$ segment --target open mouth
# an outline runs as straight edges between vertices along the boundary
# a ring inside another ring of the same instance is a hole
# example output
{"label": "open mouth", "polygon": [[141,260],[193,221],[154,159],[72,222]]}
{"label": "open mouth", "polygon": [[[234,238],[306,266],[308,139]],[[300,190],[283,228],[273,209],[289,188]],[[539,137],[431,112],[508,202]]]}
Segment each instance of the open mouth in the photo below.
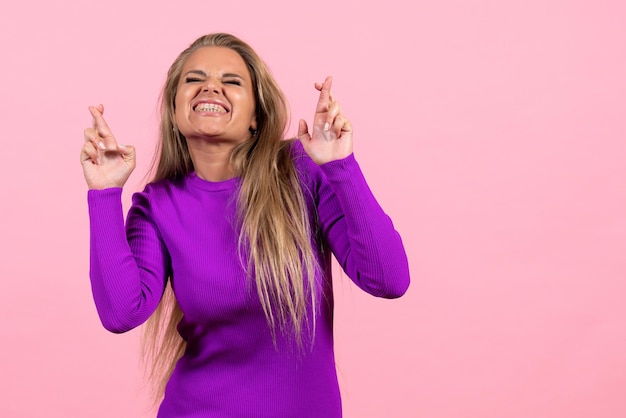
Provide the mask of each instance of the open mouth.
{"label": "open mouth", "polygon": [[199,112],[222,113],[228,113],[228,110],[224,107],[218,104],[214,103],[198,103],[200,104],[195,105],[193,109],[194,111]]}

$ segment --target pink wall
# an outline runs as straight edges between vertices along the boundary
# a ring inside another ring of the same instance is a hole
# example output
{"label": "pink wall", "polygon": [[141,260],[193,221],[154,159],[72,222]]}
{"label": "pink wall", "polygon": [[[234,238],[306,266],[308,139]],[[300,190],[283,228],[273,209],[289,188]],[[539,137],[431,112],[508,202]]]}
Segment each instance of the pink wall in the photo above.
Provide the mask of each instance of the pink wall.
{"label": "pink wall", "polygon": [[356,129],[356,154],[377,196],[404,237],[414,281],[406,297],[396,301],[377,300],[363,294],[344,277],[337,282],[337,353],[346,417],[441,418],[561,417],[574,418],[626,417],[626,174],[626,6],[618,0],[433,1],[337,2],[254,1],[234,2],[184,1],[159,5],[152,1],[18,2],[1,6],[0,49],[2,54],[0,115],[4,131],[0,175],[4,198],[0,216],[2,297],[0,305],[2,348],[0,359],[0,417],[147,417],[138,370],[138,332],[120,336],[107,333],[98,323],[88,284],[88,234],[85,187],[78,159],[83,130],[90,122],[87,105],[104,102],[109,122],[120,141],[137,146],[139,162],[124,198],[139,187],[154,149],[156,98],[167,68],[177,53],[201,33],[229,30],[249,41],[269,63],[290,100],[294,118],[311,118],[316,97],[311,84],[332,73],[336,95]]}

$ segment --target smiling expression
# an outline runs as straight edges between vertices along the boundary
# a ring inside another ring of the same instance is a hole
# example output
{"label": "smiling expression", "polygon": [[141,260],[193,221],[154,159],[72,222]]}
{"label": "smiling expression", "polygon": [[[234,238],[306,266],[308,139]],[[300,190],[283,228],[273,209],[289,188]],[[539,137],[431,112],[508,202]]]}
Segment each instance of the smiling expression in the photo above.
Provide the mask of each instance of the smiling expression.
{"label": "smiling expression", "polygon": [[257,125],[255,114],[255,97],[250,73],[246,64],[241,56],[229,47],[201,47],[192,53],[184,64],[178,85],[175,100],[175,118],[178,129],[188,140],[204,140],[209,139],[216,142],[240,143],[250,138],[251,130],[255,130]]}

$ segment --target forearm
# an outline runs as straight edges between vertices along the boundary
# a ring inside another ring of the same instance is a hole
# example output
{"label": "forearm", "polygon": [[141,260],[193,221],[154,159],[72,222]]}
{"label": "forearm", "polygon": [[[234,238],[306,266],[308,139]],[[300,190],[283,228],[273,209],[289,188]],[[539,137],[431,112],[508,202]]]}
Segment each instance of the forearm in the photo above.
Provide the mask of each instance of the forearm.
{"label": "forearm", "polygon": [[399,234],[395,229],[391,220],[382,209],[373,195],[353,155],[349,157],[322,165],[321,167],[336,198],[336,202],[326,201],[329,213],[321,216],[327,216],[340,211],[344,219],[328,225],[328,230],[324,232],[341,266],[357,285],[372,295],[389,298],[399,297],[406,292],[410,281],[407,257]]}
{"label": "forearm", "polygon": [[[152,313],[160,300],[164,283],[164,267],[157,256],[151,262],[149,254],[133,254],[125,229],[121,201],[121,189],[108,189],[97,191],[93,190],[88,193],[90,224],[90,275],[93,295],[97,310],[104,327],[113,332],[125,332],[143,323]],[[151,225],[147,224],[139,229],[148,230],[137,234],[136,239],[146,238],[153,233],[149,231]]]}

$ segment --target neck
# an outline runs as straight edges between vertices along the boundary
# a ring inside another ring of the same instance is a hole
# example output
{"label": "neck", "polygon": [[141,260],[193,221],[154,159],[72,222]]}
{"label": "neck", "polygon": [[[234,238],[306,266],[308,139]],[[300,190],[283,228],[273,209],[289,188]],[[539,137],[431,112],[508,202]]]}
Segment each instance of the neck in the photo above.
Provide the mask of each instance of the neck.
{"label": "neck", "polygon": [[230,143],[211,143],[204,141],[187,140],[188,146],[191,158],[193,162],[195,171],[197,176],[207,181],[216,182],[227,180],[237,176],[230,162],[230,155],[236,144]]}

